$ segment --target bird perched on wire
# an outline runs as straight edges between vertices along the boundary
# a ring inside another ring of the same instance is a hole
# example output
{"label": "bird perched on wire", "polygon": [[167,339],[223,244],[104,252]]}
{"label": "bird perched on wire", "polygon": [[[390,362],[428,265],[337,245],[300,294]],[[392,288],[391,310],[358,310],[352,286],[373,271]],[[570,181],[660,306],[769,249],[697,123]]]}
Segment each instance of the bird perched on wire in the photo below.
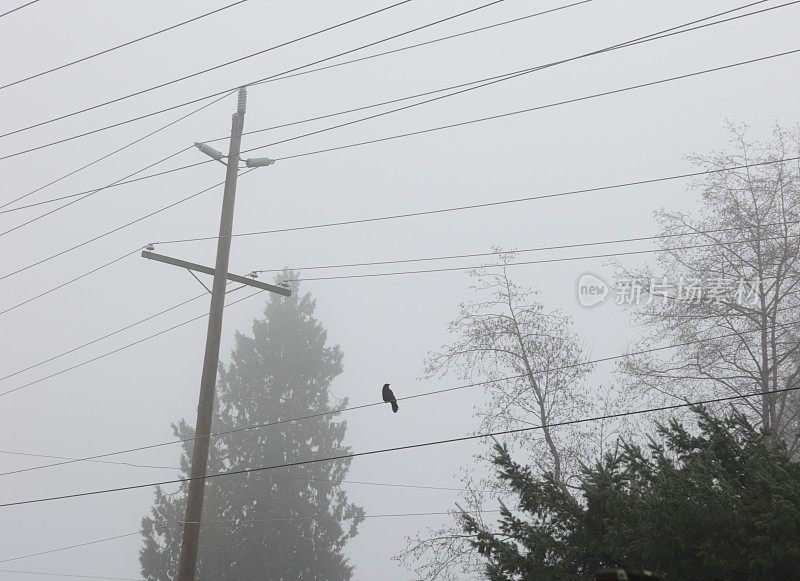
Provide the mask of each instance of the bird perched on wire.
{"label": "bird perched on wire", "polygon": [[382,397],[383,401],[387,403],[391,403],[392,411],[396,414],[399,408],[396,398],[394,394],[390,388],[390,383],[383,384],[382,393]]}

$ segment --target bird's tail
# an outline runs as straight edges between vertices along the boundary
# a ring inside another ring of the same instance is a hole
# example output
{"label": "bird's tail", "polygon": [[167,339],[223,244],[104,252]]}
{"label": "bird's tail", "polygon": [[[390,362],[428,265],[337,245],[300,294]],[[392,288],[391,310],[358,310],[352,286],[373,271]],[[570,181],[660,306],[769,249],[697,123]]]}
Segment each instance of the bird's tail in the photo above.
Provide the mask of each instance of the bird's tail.
{"label": "bird's tail", "polygon": [[399,408],[398,404],[396,400],[392,400],[394,401],[391,401],[392,411],[396,414]]}

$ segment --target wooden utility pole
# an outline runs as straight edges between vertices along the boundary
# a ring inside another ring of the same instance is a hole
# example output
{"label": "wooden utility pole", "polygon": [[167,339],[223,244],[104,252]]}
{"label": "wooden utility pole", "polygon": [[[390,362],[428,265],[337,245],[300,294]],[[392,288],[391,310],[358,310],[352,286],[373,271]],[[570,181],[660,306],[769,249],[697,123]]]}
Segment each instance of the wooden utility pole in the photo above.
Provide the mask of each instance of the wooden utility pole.
{"label": "wooden utility pole", "polygon": [[191,474],[177,577],[178,581],[195,581],[196,569],[208,458],[209,444],[215,396],[215,385],[217,377],[226,283],[229,261],[238,171],[238,166],[246,105],[246,88],[239,89],[237,110],[233,117],[215,266],[209,313],[205,351],[191,464]]}
{"label": "wooden utility pole", "polygon": [[[177,581],[195,581],[210,439],[220,347],[223,313],[226,290],[226,279],[285,296],[292,295],[289,289],[256,281],[251,278],[230,274],[228,271],[241,142],[246,104],[246,91],[243,87],[239,89],[237,110],[233,117],[229,152],[226,162],[222,153],[203,143],[195,144],[202,152],[227,166],[215,267],[213,268],[154,253],[152,244],[141,254],[145,258],[213,276],[207,335],[192,455],[188,494],[180,556],[178,567]],[[272,165],[275,161],[265,157],[244,160],[246,166],[252,168]]]}

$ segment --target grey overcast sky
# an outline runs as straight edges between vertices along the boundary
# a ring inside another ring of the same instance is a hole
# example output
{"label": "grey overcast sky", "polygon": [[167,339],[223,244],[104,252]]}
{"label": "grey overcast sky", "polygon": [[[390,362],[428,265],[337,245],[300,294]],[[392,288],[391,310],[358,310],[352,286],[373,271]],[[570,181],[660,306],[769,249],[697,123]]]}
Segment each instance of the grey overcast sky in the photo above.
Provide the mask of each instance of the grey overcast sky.
{"label": "grey overcast sky", "polygon": [[[799,55],[790,56],[666,84],[453,129],[283,161],[240,178],[234,230],[246,232],[487,202],[684,173],[692,170],[684,155],[727,147],[726,119],[748,123],[754,138],[768,138],[772,123],[796,124]],[[449,86],[578,55],[745,4],[727,1],[594,0],[556,13],[367,61],[249,88],[245,130],[267,127]],[[234,239],[231,272],[484,252],[495,246],[520,249],[655,234],[654,209],[696,207],[697,193],[678,181],[461,212]],[[206,326],[201,320],[92,363],[0,398],[0,450],[78,456],[172,439],[170,423],[184,416],[193,424]],[[251,155],[286,156],[527,108],[800,48],[797,32],[800,5],[793,6],[570,63],[363,123],[259,150]],[[8,132],[212,66],[376,9],[390,3],[250,0],[208,18],[58,72],[0,90],[0,134]],[[345,353],[345,369],[332,391],[356,404],[377,401],[380,385],[389,380],[399,397],[457,384],[456,380],[419,381],[423,356],[447,340],[446,325],[469,294],[465,272],[312,281],[302,285],[318,299],[318,316]],[[202,290],[186,272],[143,260],[137,254],[0,317],[1,377],[192,297]],[[139,537],[135,535],[94,545],[7,562],[15,557],[136,531],[152,500],[152,489],[0,509],[0,569],[137,579]],[[0,157],[285,71],[480,5],[472,0],[416,0],[376,16],[153,92],[0,139]],[[225,5],[221,0],[170,1],[43,0],[0,18],[0,86]],[[0,237],[0,277],[224,180],[224,168],[211,163],[111,189]],[[218,186],[194,199],[21,273],[0,279],[0,311],[153,241],[215,235],[222,190]],[[348,413],[348,444],[357,451],[462,435],[476,428],[472,409],[482,401],[479,389],[405,402],[395,417],[384,406]],[[596,357],[612,356],[637,341],[637,332],[613,303],[587,310],[576,303],[575,282],[583,272],[607,273],[605,258],[514,267],[517,282],[538,288],[546,305],[570,314]],[[227,136],[236,99],[233,95],[84,171],[26,198],[32,202],[100,187],[199,141]],[[13,200],[181,116],[207,101],[0,162],[0,204]],[[176,477],[176,470],[85,463],[0,478],[0,503]],[[473,442],[355,459],[350,480],[457,487],[459,471],[483,448]],[[407,580],[414,576],[391,560],[406,536],[447,521],[443,516],[367,520],[347,549],[358,580]],[[204,298],[34,370],[0,381],[1,391],[21,386],[201,314],[208,308]],[[493,6],[352,55],[367,55],[560,6],[557,0],[506,0]],[[457,492],[352,485],[347,490],[368,514],[443,511],[453,507]],[[226,309],[222,358],[227,360],[235,330],[247,331],[265,303],[261,295]],[[213,265],[214,241],[160,245],[159,252]],[[244,137],[246,149],[336,123],[330,119]],[[165,466],[177,464],[177,446],[118,457],[118,461]],[[481,263],[473,259],[412,265],[352,268],[350,274]],[[0,215],[3,231],[53,208],[52,204]],[[0,454],[0,472],[40,464],[42,459]],[[207,159],[191,148],[147,173]],[[578,256],[598,249],[534,253],[529,258]],[[599,365],[590,382],[608,382],[611,365]],[[0,572],[0,580],[47,577]],[[0,14],[25,2],[1,0]],[[641,242],[613,249],[649,248]],[[750,10],[780,5],[768,0]],[[343,274],[332,270],[304,274]]]}

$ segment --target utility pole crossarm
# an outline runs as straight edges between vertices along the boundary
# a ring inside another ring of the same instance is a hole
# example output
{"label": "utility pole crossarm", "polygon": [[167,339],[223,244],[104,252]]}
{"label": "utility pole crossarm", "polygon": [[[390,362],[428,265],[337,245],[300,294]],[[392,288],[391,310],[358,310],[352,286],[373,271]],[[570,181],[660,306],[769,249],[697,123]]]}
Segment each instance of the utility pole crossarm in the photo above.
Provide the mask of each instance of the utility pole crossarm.
{"label": "utility pole crossarm", "polygon": [[[158,254],[146,250],[142,252],[142,257],[164,263],[213,276],[215,275],[215,269],[210,267]],[[261,282],[248,277],[227,273],[226,278],[231,281],[250,286],[285,296],[291,296],[291,291],[284,287]]]}

